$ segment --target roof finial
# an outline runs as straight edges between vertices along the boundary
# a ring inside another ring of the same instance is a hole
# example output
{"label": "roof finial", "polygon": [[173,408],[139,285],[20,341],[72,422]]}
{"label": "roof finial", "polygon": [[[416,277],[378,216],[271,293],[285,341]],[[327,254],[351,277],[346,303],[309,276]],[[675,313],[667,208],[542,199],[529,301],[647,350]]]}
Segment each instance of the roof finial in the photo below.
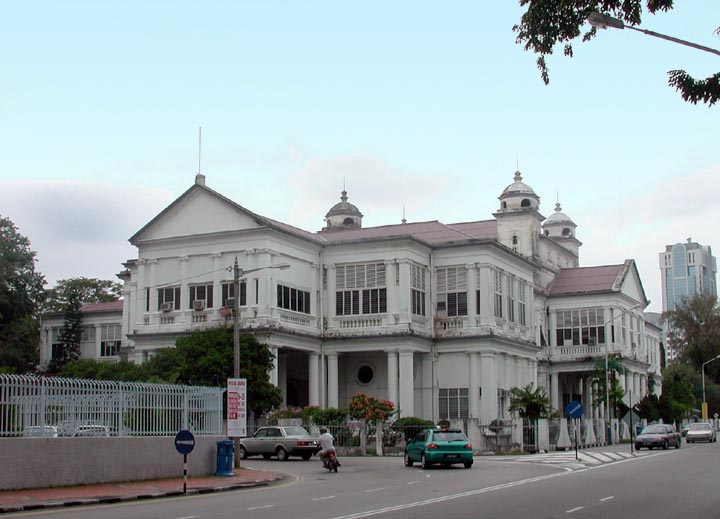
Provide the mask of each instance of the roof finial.
{"label": "roof finial", "polygon": [[405,206],[403,203],[403,217],[401,221],[402,224],[406,224],[407,223],[405,211]]}
{"label": "roof finial", "polygon": [[561,205],[559,199],[559,189],[557,189],[556,192],[556,200],[555,211],[557,212],[561,212]]}
{"label": "roof finial", "polygon": [[198,174],[201,174],[201,155],[202,137],[201,126],[199,126],[199,140],[198,161]]}

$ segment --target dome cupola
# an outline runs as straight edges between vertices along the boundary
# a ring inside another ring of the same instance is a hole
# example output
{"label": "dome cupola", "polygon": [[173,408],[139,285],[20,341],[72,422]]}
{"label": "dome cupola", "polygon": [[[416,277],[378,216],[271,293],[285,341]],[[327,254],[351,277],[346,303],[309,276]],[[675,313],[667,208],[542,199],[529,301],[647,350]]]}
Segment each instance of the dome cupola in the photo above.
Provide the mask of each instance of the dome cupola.
{"label": "dome cupola", "polygon": [[348,201],[347,193],[344,188],[340,196],[341,201],[334,205],[328,212],[325,217],[326,225],[323,230],[362,228],[362,214],[357,207]]}
{"label": "dome cupola", "polygon": [[575,236],[576,225],[567,215],[563,213],[560,203],[557,201],[555,208],[555,212],[552,214],[544,221],[543,226],[544,234],[549,237],[564,238],[571,238]]}
{"label": "dome cupola", "polygon": [[518,169],[514,176],[514,182],[505,188],[499,198],[501,202],[499,212],[500,213],[512,211],[533,210],[539,210],[540,199],[536,194],[532,188],[522,181],[522,174]]}

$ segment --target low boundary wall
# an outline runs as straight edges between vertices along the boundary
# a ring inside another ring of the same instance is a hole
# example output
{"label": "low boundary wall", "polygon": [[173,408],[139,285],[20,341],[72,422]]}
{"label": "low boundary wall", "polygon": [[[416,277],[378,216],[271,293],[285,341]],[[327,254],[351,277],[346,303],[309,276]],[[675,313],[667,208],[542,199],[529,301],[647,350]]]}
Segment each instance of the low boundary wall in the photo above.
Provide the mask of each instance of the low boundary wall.
{"label": "low boundary wall", "polygon": [[[150,479],[183,477],[183,456],[175,449],[174,436],[161,437],[108,437],[68,438],[0,438],[0,490],[39,488],[143,480]],[[210,474],[216,472],[217,454],[217,441],[228,439],[223,436],[195,436],[195,448],[188,456],[188,477]]]}

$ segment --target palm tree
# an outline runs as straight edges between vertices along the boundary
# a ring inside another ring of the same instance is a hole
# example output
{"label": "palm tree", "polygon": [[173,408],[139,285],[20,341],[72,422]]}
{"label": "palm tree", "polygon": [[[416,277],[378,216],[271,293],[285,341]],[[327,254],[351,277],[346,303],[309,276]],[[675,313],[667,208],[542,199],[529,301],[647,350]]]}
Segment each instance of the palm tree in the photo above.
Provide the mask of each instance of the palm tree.
{"label": "palm tree", "polygon": [[[613,416],[617,416],[617,410],[625,394],[624,389],[620,386],[619,377],[626,374],[627,371],[615,354],[607,357],[607,363],[609,387],[609,394],[607,399],[613,412]],[[593,402],[595,408],[606,403],[606,381],[605,360],[598,360],[595,364],[595,369],[590,379],[598,384],[598,391]]]}
{"label": "palm tree", "polygon": [[523,388],[512,388],[509,410],[511,414],[517,414],[522,418],[530,421],[535,422],[540,418],[548,416],[550,409],[549,399],[544,389],[540,387],[533,389],[533,383],[531,382]]}

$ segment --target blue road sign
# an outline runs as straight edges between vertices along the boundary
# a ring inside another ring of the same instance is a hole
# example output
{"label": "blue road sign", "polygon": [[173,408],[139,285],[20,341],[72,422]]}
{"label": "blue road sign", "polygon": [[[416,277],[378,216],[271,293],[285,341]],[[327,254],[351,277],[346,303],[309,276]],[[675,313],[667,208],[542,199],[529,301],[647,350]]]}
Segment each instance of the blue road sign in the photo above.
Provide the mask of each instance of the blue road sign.
{"label": "blue road sign", "polygon": [[583,407],[581,403],[576,401],[572,401],[566,406],[565,410],[567,415],[571,418],[575,419],[580,418],[583,414]]}
{"label": "blue road sign", "polygon": [[195,444],[195,440],[193,435],[190,431],[186,430],[181,430],[176,434],[175,439],[175,446],[177,451],[181,454],[186,455],[190,453],[194,448]]}

